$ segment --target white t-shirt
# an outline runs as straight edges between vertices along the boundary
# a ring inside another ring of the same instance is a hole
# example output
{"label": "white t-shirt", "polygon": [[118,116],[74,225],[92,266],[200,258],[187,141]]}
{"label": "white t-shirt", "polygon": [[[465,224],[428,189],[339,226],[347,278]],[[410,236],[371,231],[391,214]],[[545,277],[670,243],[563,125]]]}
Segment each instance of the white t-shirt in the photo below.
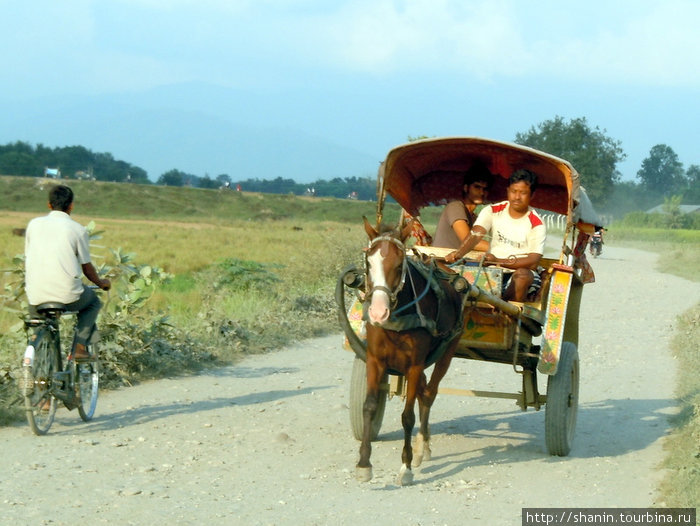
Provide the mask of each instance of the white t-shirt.
{"label": "white t-shirt", "polygon": [[516,255],[534,253],[543,254],[546,237],[546,228],[542,219],[532,207],[523,217],[516,219],[512,218],[509,213],[509,201],[505,201],[484,207],[474,224],[483,227],[486,231],[491,233],[490,251],[496,258],[506,258],[512,255]]}
{"label": "white t-shirt", "polygon": [[60,211],[52,211],[47,215],[30,220],[26,231],[25,248],[25,269],[26,293],[30,306],[46,302],[72,303],[78,300],[83,290],[82,275],[82,265],[90,262],[89,235],[84,227],[72,219],[67,213]]}

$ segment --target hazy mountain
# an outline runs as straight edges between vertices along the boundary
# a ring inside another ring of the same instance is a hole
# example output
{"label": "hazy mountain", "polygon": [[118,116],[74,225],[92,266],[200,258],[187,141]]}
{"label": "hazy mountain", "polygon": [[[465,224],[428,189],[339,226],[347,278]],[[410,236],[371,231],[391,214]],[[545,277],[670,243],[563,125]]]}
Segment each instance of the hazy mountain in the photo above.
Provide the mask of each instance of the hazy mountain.
{"label": "hazy mountain", "polygon": [[0,143],[21,141],[53,147],[60,146],[81,145],[95,152],[109,152],[117,159],[128,162],[145,169],[152,181],[171,168],[201,176],[208,175],[213,178],[225,172],[234,179],[258,178],[262,179],[289,178],[302,182],[338,177],[375,176],[380,157],[302,131],[294,125],[304,120],[304,104],[294,104],[293,108],[278,97],[200,85],[184,85],[168,87],[137,94],[94,97],[60,97],[0,103],[3,118],[0,122]]}

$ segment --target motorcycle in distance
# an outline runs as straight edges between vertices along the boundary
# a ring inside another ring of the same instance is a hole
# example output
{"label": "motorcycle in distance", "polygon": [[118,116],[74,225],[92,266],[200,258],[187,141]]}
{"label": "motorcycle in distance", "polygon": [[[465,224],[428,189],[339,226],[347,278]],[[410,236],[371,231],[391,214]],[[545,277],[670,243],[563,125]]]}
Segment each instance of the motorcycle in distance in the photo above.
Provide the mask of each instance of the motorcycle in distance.
{"label": "motorcycle in distance", "polygon": [[590,254],[596,259],[602,252],[603,238],[602,233],[602,229],[595,231],[590,240],[589,245]]}

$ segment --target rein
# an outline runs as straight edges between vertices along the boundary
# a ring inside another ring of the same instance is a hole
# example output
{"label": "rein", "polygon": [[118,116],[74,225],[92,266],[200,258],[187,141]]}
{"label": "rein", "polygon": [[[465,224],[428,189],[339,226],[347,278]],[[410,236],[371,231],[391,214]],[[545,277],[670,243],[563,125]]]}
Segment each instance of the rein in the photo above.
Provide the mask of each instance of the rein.
{"label": "rein", "polygon": [[415,290],[415,286],[413,282],[413,278],[409,272],[408,272],[414,292],[414,299],[408,303],[400,307],[392,312],[391,316],[395,318],[399,313],[403,311],[408,309],[414,305],[416,305],[416,309],[420,318],[423,319],[422,313],[418,304],[426,295],[431,288],[431,286],[433,275],[434,267],[430,265],[430,272],[426,280],[426,284],[424,290],[418,296]]}

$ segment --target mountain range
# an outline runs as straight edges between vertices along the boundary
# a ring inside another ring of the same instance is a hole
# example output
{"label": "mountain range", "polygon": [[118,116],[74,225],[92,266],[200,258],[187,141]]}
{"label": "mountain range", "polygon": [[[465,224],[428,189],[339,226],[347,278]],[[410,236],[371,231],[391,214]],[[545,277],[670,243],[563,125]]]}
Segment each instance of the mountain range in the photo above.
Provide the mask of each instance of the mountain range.
{"label": "mountain range", "polygon": [[47,98],[0,102],[0,144],[20,141],[52,147],[80,145],[99,153],[109,152],[113,157],[144,169],[153,182],[166,171],[175,169],[198,176],[228,174],[233,180],[289,178],[301,183],[349,177],[374,177],[382,155],[370,153],[337,140],[309,133],[307,124],[315,118],[308,110],[308,104],[299,104],[300,98],[280,98],[271,93],[250,92],[198,84],[184,84],[137,93],[79,97],[58,95]]}

